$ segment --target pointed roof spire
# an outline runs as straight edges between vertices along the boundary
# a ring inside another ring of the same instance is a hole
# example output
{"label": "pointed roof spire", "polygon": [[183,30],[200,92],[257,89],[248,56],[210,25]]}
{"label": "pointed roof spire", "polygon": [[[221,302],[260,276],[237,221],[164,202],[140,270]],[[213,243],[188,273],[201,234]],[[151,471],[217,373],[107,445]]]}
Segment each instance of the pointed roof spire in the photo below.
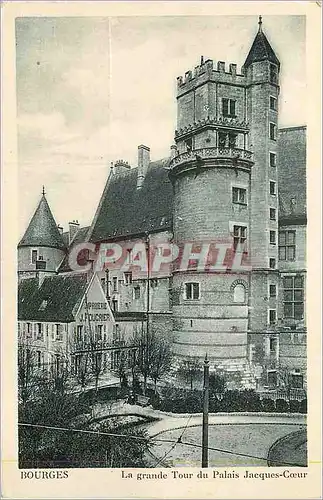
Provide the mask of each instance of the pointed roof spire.
{"label": "pointed roof spire", "polygon": [[261,32],[262,32],[262,17],[260,14],[258,24],[259,26],[258,33]]}
{"label": "pointed roof spire", "polygon": [[263,32],[262,25],[262,16],[259,16],[259,20],[258,22],[259,28],[243,67],[247,69],[252,63],[267,60],[275,64],[279,67],[280,63],[275,53]]}
{"label": "pointed roof spire", "polygon": [[64,250],[66,247],[55,221],[45,196],[45,190],[43,185],[42,197],[23,237],[19,242],[18,247],[29,246],[41,246],[55,248]]}

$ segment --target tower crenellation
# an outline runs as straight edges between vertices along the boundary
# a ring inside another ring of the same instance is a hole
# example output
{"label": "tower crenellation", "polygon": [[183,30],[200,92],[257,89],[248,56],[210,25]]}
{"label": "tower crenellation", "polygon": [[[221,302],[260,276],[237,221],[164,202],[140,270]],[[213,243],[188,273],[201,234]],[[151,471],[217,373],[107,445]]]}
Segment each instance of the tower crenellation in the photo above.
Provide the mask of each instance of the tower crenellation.
{"label": "tower crenellation", "polygon": [[193,87],[203,84],[204,80],[209,80],[214,82],[218,82],[222,81],[226,83],[235,82],[237,78],[239,83],[243,83],[245,77],[241,69],[240,75],[237,71],[237,63],[227,63],[223,61],[218,61],[217,63],[211,59],[202,62],[194,68],[194,73],[191,69],[185,72],[184,76],[177,76],[177,85],[179,93],[182,93],[188,91]]}

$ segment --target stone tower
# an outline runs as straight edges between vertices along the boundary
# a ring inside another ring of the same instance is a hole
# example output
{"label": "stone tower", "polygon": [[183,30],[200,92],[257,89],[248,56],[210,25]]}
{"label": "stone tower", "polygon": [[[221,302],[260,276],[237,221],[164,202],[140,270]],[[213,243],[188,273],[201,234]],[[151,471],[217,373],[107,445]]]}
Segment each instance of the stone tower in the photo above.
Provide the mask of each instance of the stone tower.
{"label": "stone tower", "polygon": [[[192,243],[190,255],[185,251],[186,259],[191,265],[173,269],[174,351],[180,357],[194,356],[205,357],[206,351],[213,367],[243,371],[250,358],[250,331],[266,335],[269,323],[273,323],[274,314],[269,312],[269,308],[276,309],[277,292],[274,299],[272,286],[277,284],[276,268],[277,256],[277,201],[276,152],[278,80],[279,62],[262,30],[262,22],[260,17],[259,29],[241,72],[237,72],[236,64],[225,65],[221,60],[215,66],[212,60],[202,58],[194,73],[187,71],[184,78],[178,77],[177,98],[177,129],[174,136],[178,152],[171,162],[169,175],[174,187],[174,240],[177,244]],[[214,266],[205,266],[207,242],[211,242],[207,259]],[[249,265],[233,265],[241,260]],[[240,252],[240,260],[233,260]]]}
{"label": "stone tower", "polygon": [[44,273],[55,273],[65,254],[66,246],[50,209],[43,190],[41,199],[24,235],[18,245],[18,275],[20,278],[38,275]]}

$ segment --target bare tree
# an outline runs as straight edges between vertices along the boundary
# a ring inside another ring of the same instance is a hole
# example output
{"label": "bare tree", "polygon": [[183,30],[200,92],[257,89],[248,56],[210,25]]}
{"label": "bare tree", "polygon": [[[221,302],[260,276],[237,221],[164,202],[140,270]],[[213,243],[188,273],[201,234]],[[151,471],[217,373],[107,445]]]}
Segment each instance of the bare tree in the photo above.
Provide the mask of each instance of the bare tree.
{"label": "bare tree", "polygon": [[193,390],[193,383],[198,377],[198,376],[202,374],[202,367],[199,358],[195,357],[190,357],[187,359],[182,361],[178,370],[179,375],[184,381],[189,383],[190,385],[190,389]]}
{"label": "bare tree", "polygon": [[36,385],[38,381],[38,377],[36,365],[36,360],[35,351],[29,343],[21,343],[18,347],[18,388],[19,398],[24,405],[27,402],[33,394]]}
{"label": "bare tree", "polygon": [[169,340],[167,340],[160,336],[154,334],[153,339],[151,358],[151,363],[150,378],[154,381],[155,387],[155,393],[157,393],[157,383],[169,370],[171,366],[172,362],[172,355],[171,344]]}
{"label": "bare tree", "polygon": [[140,332],[136,331],[134,337],[134,341],[137,346],[138,353],[136,360],[138,371],[142,374],[144,382],[144,394],[146,393],[147,385],[147,379],[150,378],[154,381],[156,390],[157,382],[169,369],[171,365],[172,358],[171,343],[171,339],[164,336],[166,332],[154,325],[151,325],[146,331],[142,330]]}
{"label": "bare tree", "polygon": [[71,362],[70,358],[65,351],[57,349],[57,350],[52,356],[53,361],[50,365],[49,370],[49,380],[52,384],[54,390],[58,392],[65,393],[69,386],[71,379]]}
{"label": "bare tree", "polygon": [[77,336],[76,331],[70,340],[69,345],[69,351],[74,363],[72,371],[73,378],[77,381],[75,382],[80,385],[83,392],[91,378],[90,359],[90,355],[89,350],[84,338]]}
{"label": "bare tree", "polygon": [[278,379],[278,384],[283,390],[286,396],[286,398],[289,404],[290,404],[292,391],[293,387],[292,381],[292,377],[288,368],[286,367],[280,367],[277,373]]}

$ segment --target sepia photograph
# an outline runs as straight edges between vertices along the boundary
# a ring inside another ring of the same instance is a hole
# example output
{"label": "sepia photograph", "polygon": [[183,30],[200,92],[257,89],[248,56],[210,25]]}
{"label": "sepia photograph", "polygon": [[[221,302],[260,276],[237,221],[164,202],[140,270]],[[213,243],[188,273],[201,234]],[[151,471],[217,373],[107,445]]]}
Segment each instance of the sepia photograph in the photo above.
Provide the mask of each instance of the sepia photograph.
{"label": "sepia photograph", "polygon": [[308,371],[308,287],[307,272],[308,168],[308,92],[307,15],[266,13],[261,5],[250,14],[218,12],[214,1],[211,14],[178,14],[108,15],[17,15],[14,20],[16,160],[15,305],[15,385],[17,465],[20,480],[68,479],[72,469],[118,469],[119,480],[140,482],[201,478],[217,480],[305,480],[310,462],[308,447],[308,392],[312,383]]}

